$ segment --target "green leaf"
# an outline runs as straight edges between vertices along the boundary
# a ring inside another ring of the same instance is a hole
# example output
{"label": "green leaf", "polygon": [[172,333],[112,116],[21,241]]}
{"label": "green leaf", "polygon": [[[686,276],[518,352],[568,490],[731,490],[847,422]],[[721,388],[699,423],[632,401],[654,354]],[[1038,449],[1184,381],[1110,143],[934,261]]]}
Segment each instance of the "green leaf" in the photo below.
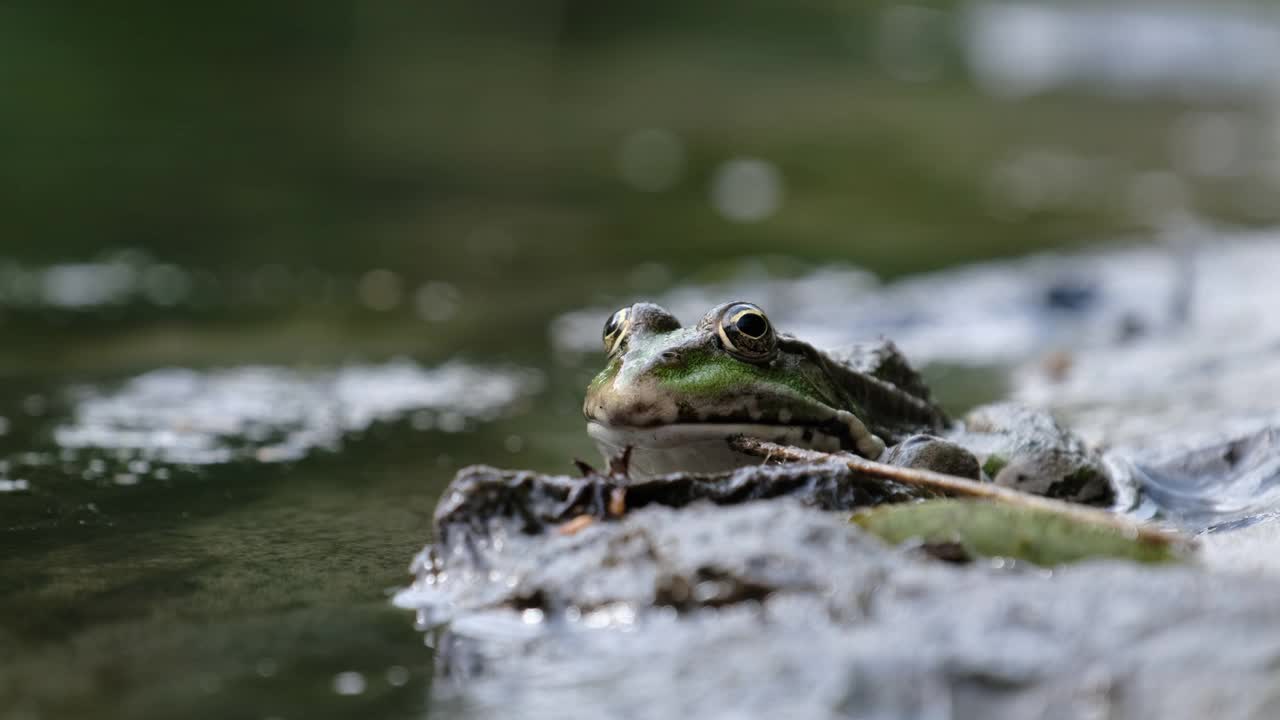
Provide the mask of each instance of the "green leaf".
{"label": "green leaf", "polygon": [[1140,537],[1123,529],[1043,509],[974,500],[939,499],[907,504],[884,505],[857,513],[850,520],[892,545],[914,540],[930,544],[957,543],[971,556],[1015,558],[1044,567],[1101,558],[1123,559],[1146,563],[1178,562],[1185,559],[1186,550],[1179,543]]}

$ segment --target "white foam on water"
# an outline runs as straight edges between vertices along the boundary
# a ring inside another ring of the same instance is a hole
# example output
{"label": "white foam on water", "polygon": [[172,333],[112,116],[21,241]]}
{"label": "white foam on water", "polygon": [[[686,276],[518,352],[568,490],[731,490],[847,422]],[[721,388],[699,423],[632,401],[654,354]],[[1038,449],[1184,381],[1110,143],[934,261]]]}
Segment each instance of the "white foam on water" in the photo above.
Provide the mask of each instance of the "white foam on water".
{"label": "white foam on water", "polygon": [[145,373],[110,391],[97,388],[79,388],[70,419],[56,428],[54,436],[59,447],[126,450],[167,463],[209,464],[248,459],[269,462],[296,461],[319,449],[338,449],[346,436],[366,430],[376,423],[396,421],[415,413],[437,413],[462,429],[466,423],[493,420],[542,387],[541,376],[528,370],[482,368],[456,362],[428,369],[406,360],[377,365],[357,365],[334,370],[308,371],[277,367],[244,367],[211,371],[164,369]]}

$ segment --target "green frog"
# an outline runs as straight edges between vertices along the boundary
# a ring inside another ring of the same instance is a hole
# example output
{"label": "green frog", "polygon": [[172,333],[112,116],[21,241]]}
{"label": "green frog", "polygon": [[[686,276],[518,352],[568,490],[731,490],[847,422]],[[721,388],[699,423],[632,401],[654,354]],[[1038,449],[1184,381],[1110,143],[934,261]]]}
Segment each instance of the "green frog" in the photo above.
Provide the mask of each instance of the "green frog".
{"label": "green frog", "polygon": [[630,472],[638,478],[677,472],[712,473],[761,462],[758,458],[735,452],[728,440],[743,435],[826,452],[845,451],[890,463],[945,472],[1027,489],[1046,495],[1099,504],[1109,504],[1115,495],[1099,456],[1044,414],[1016,406],[996,405],[974,410],[971,423],[954,423],[932,398],[926,383],[889,340],[861,346],[843,355],[825,352],[793,336],[777,332],[762,308],[748,302],[729,302],[713,308],[693,327],[683,327],[672,314],[652,303],[638,303],[613,313],[604,325],[603,342],[609,361],[588,387],[584,404],[589,433],[608,461],[630,448]]}

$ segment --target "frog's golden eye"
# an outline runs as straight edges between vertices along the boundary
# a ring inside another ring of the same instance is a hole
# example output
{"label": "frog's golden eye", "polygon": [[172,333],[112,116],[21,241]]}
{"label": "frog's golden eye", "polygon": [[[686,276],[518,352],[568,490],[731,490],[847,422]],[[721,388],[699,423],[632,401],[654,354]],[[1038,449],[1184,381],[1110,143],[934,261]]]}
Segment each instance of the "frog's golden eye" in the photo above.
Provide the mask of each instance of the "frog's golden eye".
{"label": "frog's golden eye", "polygon": [[631,324],[630,315],[630,308],[623,308],[614,313],[605,324],[603,332],[603,342],[606,352],[611,355],[617,351],[630,329]]}
{"label": "frog's golden eye", "polygon": [[724,347],[730,352],[744,359],[754,361],[764,360],[772,357],[776,349],[776,336],[770,323],[761,308],[749,303],[735,303],[726,308],[722,314],[717,330]]}

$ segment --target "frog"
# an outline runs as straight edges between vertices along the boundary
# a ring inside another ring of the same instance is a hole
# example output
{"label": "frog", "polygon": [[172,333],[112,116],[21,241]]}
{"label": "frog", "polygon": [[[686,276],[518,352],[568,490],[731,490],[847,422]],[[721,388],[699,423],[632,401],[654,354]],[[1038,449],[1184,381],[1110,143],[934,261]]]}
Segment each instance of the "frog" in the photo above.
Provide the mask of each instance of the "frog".
{"label": "frog", "polygon": [[1112,482],[1099,455],[1043,412],[1008,403],[979,407],[957,422],[934,399],[926,382],[892,341],[883,338],[838,352],[824,350],[776,328],[760,305],[732,300],[713,307],[694,326],[684,327],[674,315],[654,303],[638,302],[610,314],[601,335],[607,363],[588,385],[583,405],[588,434],[608,462],[625,453],[631,477],[650,478],[673,473],[718,473],[761,462],[760,458],[737,451],[731,440],[744,436],[827,453],[853,453],[872,460],[986,481],[1070,500],[1101,505],[1114,501]]}

